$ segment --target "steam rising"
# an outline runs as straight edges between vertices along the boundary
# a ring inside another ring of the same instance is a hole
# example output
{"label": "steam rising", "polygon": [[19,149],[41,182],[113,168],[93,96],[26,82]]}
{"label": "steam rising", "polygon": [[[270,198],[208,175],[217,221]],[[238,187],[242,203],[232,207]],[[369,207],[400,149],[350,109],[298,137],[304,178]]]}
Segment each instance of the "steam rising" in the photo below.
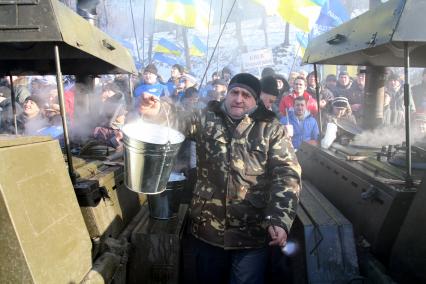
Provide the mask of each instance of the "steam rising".
{"label": "steam rising", "polygon": [[123,133],[129,137],[143,142],[162,145],[170,141],[171,144],[175,144],[183,142],[185,138],[183,134],[175,130],[168,127],[158,125],[150,123],[143,122],[141,119],[133,123],[128,124],[123,127]]}
{"label": "steam rising", "polygon": [[[405,131],[404,127],[394,128],[396,127],[387,127],[385,128],[381,128],[370,131],[365,131],[361,134],[356,136],[354,139],[354,143],[358,145],[362,145],[372,147],[379,147],[387,145],[393,145],[402,144],[405,140]],[[422,139],[423,135],[416,131],[412,131],[412,143],[416,142]]]}

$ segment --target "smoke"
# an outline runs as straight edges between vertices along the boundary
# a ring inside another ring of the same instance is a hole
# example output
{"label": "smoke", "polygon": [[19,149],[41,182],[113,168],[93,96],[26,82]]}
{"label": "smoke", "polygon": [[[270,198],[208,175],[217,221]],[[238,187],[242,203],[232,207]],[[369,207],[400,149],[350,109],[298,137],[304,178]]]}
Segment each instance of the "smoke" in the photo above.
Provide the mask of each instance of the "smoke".
{"label": "smoke", "polygon": [[[354,144],[380,148],[381,146],[388,145],[395,145],[402,144],[405,140],[405,127],[385,127],[369,131],[363,131],[362,134],[355,136],[354,140]],[[424,139],[424,135],[416,128],[412,127],[411,137],[412,139],[412,143],[414,143]]]}

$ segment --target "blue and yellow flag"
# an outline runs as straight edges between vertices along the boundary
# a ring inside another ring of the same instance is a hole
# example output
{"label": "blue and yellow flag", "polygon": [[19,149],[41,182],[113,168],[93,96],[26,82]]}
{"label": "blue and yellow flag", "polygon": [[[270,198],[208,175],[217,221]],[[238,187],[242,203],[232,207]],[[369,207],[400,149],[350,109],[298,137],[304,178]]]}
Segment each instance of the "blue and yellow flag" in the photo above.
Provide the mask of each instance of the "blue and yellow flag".
{"label": "blue and yellow flag", "polygon": [[192,56],[201,57],[206,55],[207,51],[207,47],[198,37],[194,35],[192,39],[192,44],[190,48],[190,55]]}
{"label": "blue and yellow flag", "polygon": [[162,53],[156,52],[155,54],[154,52],[153,60],[164,63],[169,65],[180,64],[182,65],[183,62],[182,61],[175,58],[173,58]]}
{"label": "blue and yellow flag", "polygon": [[309,38],[308,38],[307,34],[301,32],[297,32],[296,34],[296,38],[299,44],[298,52],[298,56],[302,57],[303,58],[305,51],[308,45]]}
{"label": "blue and yellow flag", "polygon": [[310,32],[310,31],[319,17],[322,7],[326,2],[328,0],[280,0],[278,7],[278,12],[281,17],[287,22],[305,32]]}
{"label": "blue and yellow flag", "polygon": [[167,54],[172,54],[176,56],[180,56],[181,55],[183,51],[182,48],[181,48],[172,42],[164,38],[161,38],[158,42],[154,49],[155,53],[156,52]]}
{"label": "blue and yellow flag", "polygon": [[155,16],[155,19],[161,20],[183,26],[190,28],[194,28],[203,32],[207,32],[209,23],[209,10],[203,0],[157,0]]}

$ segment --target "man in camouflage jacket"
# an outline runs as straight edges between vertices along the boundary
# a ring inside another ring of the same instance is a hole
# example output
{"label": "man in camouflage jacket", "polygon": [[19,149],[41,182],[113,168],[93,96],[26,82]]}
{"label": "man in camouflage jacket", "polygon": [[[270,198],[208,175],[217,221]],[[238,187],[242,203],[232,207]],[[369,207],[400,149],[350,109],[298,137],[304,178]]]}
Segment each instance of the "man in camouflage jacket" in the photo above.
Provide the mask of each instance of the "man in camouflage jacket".
{"label": "man in camouflage jacket", "polygon": [[[291,226],[295,217],[300,187],[301,171],[290,140],[285,134],[285,130],[271,111],[267,110],[259,100],[260,90],[260,81],[250,74],[242,73],[237,75],[231,80],[225,100],[221,102],[210,102],[206,109],[179,119],[180,129],[197,143],[197,179],[190,207],[191,233],[199,243],[197,253],[201,255],[197,260],[199,281],[203,283],[224,283],[220,270],[215,264],[231,259],[231,283],[262,283],[266,264],[266,250],[269,236],[269,245],[284,246]],[[148,117],[160,116],[161,110],[159,100],[146,94],[140,106],[141,112]],[[238,257],[240,263],[235,263],[234,256],[241,253],[247,257],[252,251],[262,263],[246,261]],[[162,104],[171,114],[178,115],[178,111],[174,107]]]}

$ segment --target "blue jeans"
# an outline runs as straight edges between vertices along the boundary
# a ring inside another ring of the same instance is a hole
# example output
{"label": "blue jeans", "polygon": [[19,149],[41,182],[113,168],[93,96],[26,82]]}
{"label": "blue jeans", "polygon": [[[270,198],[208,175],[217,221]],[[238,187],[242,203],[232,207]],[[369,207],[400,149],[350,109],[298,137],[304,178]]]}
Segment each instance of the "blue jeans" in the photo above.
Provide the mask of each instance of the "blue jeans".
{"label": "blue jeans", "polygon": [[241,284],[263,284],[264,282],[266,268],[268,260],[268,248],[231,250],[225,250],[221,248],[210,245],[193,237],[191,238],[192,250],[196,257],[196,267],[197,283],[205,284],[212,283],[216,284],[220,283]]}

